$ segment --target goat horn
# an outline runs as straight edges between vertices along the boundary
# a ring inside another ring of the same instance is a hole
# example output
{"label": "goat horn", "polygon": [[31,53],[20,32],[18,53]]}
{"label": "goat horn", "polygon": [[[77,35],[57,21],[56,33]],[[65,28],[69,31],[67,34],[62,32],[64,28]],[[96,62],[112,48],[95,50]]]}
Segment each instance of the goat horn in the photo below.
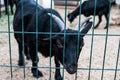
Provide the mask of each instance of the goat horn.
{"label": "goat horn", "polygon": [[82,26],[91,19],[93,18],[90,16],[88,17],[81,22],[79,27],[79,23],[76,25],[75,30],[76,30],[80,29],[78,28]]}
{"label": "goat horn", "polygon": [[[57,33],[55,36],[54,34],[51,38],[54,39],[58,37]],[[48,38],[41,39],[45,41],[50,40],[50,38],[51,37],[46,37]]]}
{"label": "goat horn", "polygon": [[52,18],[56,21],[59,26],[61,30],[64,30],[64,23],[60,18],[53,14],[51,15],[51,13],[48,13],[49,16],[52,16]]}

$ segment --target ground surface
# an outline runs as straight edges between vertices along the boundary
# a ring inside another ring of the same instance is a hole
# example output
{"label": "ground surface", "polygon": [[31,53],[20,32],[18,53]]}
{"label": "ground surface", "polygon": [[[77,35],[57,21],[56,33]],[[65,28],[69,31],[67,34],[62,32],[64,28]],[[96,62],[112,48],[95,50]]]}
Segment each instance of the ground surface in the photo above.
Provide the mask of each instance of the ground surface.
{"label": "ground surface", "polygon": [[[117,36],[109,36],[106,40],[106,36],[94,36],[93,39],[93,44],[92,42],[92,38],[91,36],[87,36],[83,39],[85,39],[85,44],[80,56],[78,66],[79,67],[77,75],[77,80],[88,80],[89,70],[88,70],[90,61],[90,57],[91,51],[92,53],[92,60],[91,67],[92,69],[90,75],[90,80],[101,80],[101,78],[102,70],[100,70],[102,67],[103,63],[103,59],[104,53],[106,53],[105,62],[104,69],[105,67],[103,79],[106,80],[114,80],[116,63],[118,51],[118,46],[120,38],[120,25],[111,25],[113,26],[109,26],[108,34],[115,35]],[[2,13],[2,18],[0,18],[0,80],[10,80],[11,74],[11,69],[12,69],[13,78],[11,79],[16,80],[24,80],[24,74],[25,76],[25,80],[34,80],[36,79],[32,76],[30,68],[28,67],[31,67],[31,61],[29,61],[25,60],[26,66],[29,68],[22,69],[24,68],[19,68],[17,64],[18,64],[18,47],[16,42],[13,36],[13,34],[12,32],[9,36],[7,32],[8,32],[8,17],[3,14]],[[94,33],[97,34],[106,34],[106,29],[103,29],[105,25],[106,22],[103,16],[103,21],[98,28],[94,30]],[[48,67],[50,63],[49,60],[49,58],[45,58],[41,55],[39,54],[40,59],[38,65],[41,67]],[[43,72],[44,76],[41,78],[37,80],[49,80],[49,68],[38,68]],[[116,16],[116,15],[120,16],[120,9],[119,9],[115,7],[113,8],[112,8],[111,12],[110,21],[112,16]],[[75,79],[75,75],[71,75],[69,74],[65,71],[64,75],[64,79],[67,80],[73,80]],[[120,59],[119,57],[118,68],[119,70],[117,71],[116,80],[120,80]],[[62,16],[64,20],[64,9],[59,7],[54,8],[62,15]],[[71,27],[69,28],[74,28],[74,27],[77,23],[78,18],[71,24],[70,24],[67,22],[68,27],[70,25]],[[12,20],[13,20],[13,16],[10,16],[10,31],[13,31]],[[56,70],[52,69],[51,74],[52,80],[54,80],[54,75],[55,71]],[[13,68],[8,67],[9,65],[10,67],[10,61],[14,67],[11,67]],[[52,67],[54,67],[54,62],[52,57]],[[69,8],[68,11],[70,11],[74,10],[74,8]],[[107,40],[106,51],[104,51],[105,49],[105,44]],[[91,29],[89,32],[89,34],[91,34],[93,30]],[[10,60],[10,53],[11,54],[11,62]],[[91,49],[91,44],[93,45]],[[82,15],[82,19],[84,18]],[[9,41],[10,39],[10,43],[9,45]],[[62,71],[61,69],[61,73],[63,73]],[[96,20],[97,22],[97,17]],[[91,50],[92,48],[92,51]],[[96,70],[97,69],[99,70]]]}

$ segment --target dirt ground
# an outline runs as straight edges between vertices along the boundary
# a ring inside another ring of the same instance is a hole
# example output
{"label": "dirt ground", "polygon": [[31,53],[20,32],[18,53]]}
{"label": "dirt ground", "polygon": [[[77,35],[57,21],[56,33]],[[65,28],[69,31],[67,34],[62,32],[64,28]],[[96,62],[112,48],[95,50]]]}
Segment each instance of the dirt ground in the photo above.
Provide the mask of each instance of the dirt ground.
{"label": "dirt ground", "polygon": [[[72,75],[68,74],[64,69],[64,79],[67,80],[88,80],[89,70],[90,59],[90,55],[92,52],[92,57],[90,77],[90,80],[101,80],[102,70],[103,61],[104,53],[106,53],[105,59],[104,69],[103,80],[114,80],[115,73],[116,63],[118,52],[118,47],[120,51],[120,47],[119,45],[120,37],[120,25],[110,25],[108,30],[108,34],[112,36],[110,36],[106,37],[107,30],[105,29],[104,28],[106,22],[104,18],[103,16],[103,20],[102,22],[98,28],[94,30],[94,34],[101,34],[102,36],[95,35],[93,38],[93,44],[92,41],[92,36],[87,36],[83,39],[85,39],[85,44],[82,51],[79,59],[78,66],[77,79],[75,79],[76,75]],[[23,69],[24,68],[19,68],[17,64],[18,64],[18,47],[13,35],[13,33],[12,32],[9,36],[8,33],[7,34],[8,30],[13,31],[13,27],[12,24],[13,20],[13,16],[10,16],[10,30],[8,27],[8,16],[5,16],[3,13],[2,16],[0,19],[0,80],[34,80],[36,79],[32,76],[31,69],[31,61],[29,61],[25,59],[25,63],[27,68]],[[40,54],[39,53],[39,58],[40,58],[38,66],[41,68],[38,68],[42,71],[44,76],[38,79],[39,80],[49,80],[50,75],[50,71],[48,67],[49,67],[50,63],[50,58],[45,58]],[[110,18],[110,23],[112,19],[112,17],[117,15],[120,16],[120,9],[116,8],[118,7],[114,7],[111,9]],[[55,7],[55,8],[62,16],[65,20],[64,15],[65,12],[63,7]],[[117,65],[118,69],[117,71],[116,80],[120,80],[120,57]],[[55,71],[54,66],[54,58],[52,58],[52,68],[53,66],[51,73],[51,80],[54,80],[54,75]],[[76,18],[74,22],[71,25],[67,20],[67,25],[71,27],[69,28],[74,28],[78,21],[78,18]],[[66,12],[70,11],[70,12],[76,8],[68,8],[68,11]],[[93,29],[91,29],[88,33],[88,34],[92,34]],[[61,73],[63,76],[63,71],[61,68]],[[96,18],[95,23],[96,23],[98,19]],[[106,45],[106,52],[104,50]],[[10,58],[10,53],[11,55],[11,61]],[[13,75],[11,79],[11,74]],[[9,66],[13,66],[14,67],[9,67]],[[82,18],[83,19],[84,19],[83,15]],[[107,43],[107,45],[104,44]],[[9,64],[12,63],[12,65]],[[92,45],[94,46],[91,46]],[[120,52],[119,53],[120,55]]]}

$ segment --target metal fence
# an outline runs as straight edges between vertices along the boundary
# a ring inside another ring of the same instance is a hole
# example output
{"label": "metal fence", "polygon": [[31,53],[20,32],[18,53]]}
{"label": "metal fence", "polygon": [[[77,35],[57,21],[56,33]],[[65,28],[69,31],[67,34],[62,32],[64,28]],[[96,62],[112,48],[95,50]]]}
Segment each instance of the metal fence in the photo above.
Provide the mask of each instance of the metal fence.
{"label": "metal fence", "polygon": [[[102,30],[98,28],[99,29],[94,29],[94,26],[96,21],[95,17],[96,11],[96,6],[94,9],[94,15],[93,20],[94,24],[92,26],[91,31],[87,34],[86,35],[85,40],[85,44],[86,48],[83,49],[80,55],[80,59],[78,63],[79,64],[78,66],[77,73],[73,75],[71,75],[67,73],[66,72],[62,66],[60,67],[62,76],[64,80],[107,80],[120,80],[120,60],[119,56],[120,52],[120,34],[119,30],[120,27],[117,28],[118,32],[116,33],[111,33],[111,29],[109,23],[107,26],[109,27],[106,29]],[[23,60],[26,62],[27,62],[25,66],[20,67],[17,65],[18,51],[16,42],[14,39],[13,34],[15,33],[13,30],[12,19],[13,21],[13,16],[9,15],[9,14],[6,16],[5,17],[3,12],[0,19],[0,40],[0,57],[1,55],[0,64],[0,80],[17,80],[15,79],[24,80],[54,80],[54,75],[52,75],[56,73],[53,71],[57,68],[52,65],[54,65],[53,61],[54,62],[52,58],[47,59],[47,60],[37,53],[37,54],[40,58],[40,61],[39,61],[41,65],[38,64],[36,67],[43,70],[41,71],[44,72],[44,77],[42,78],[33,78],[30,71],[32,70],[28,69],[32,67],[30,61],[26,61],[23,56]],[[70,8],[69,10],[69,6],[67,6],[68,1],[66,0],[65,1],[65,3],[62,9],[58,10],[59,8],[56,8],[57,11],[61,14],[65,23],[64,26],[65,29],[66,27],[67,24],[68,26],[67,19],[67,11],[72,9]],[[110,19],[111,13],[110,15],[111,6],[111,2],[109,5],[109,21],[110,23]],[[77,20],[79,23],[79,25],[83,17],[82,18],[81,15],[77,18]],[[50,55],[51,55],[51,51],[52,41],[50,41],[50,48],[49,46],[50,51]],[[44,34],[50,34],[50,38],[53,34],[51,30],[50,33],[41,33]],[[66,35],[65,31],[64,33],[64,41],[66,41],[65,37]],[[24,51],[24,40],[22,45]],[[97,0],[93,0],[95,1],[95,5],[94,3],[95,7],[96,5]],[[109,41],[111,40],[109,39],[113,40],[114,37],[115,39],[115,41]],[[65,51],[64,52],[65,47],[65,43],[64,45],[63,54]],[[82,4],[81,0],[80,0],[79,4]],[[24,22],[22,23],[23,27],[24,27]],[[37,20],[37,14],[36,16],[36,22]],[[71,36],[74,33],[70,33]],[[100,44],[98,45],[94,44],[96,43]],[[53,2],[51,5],[51,9],[52,7],[52,6]],[[23,38],[24,36],[24,31],[23,33]],[[37,24],[36,27],[37,25],[38,27],[38,23],[35,23]],[[81,13],[81,9],[79,12]],[[36,46],[38,45],[36,42]],[[64,12],[61,12],[59,11],[63,11]],[[76,24],[76,23],[77,22],[73,23]],[[38,38],[37,35],[36,38]],[[38,50],[39,49],[35,50],[38,51]],[[46,62],[43,61],[46,60]],[[25,0],[20,0],[23,1]],[[38,2],[37,0],[35,1]],[[38,15],[37,11],[36,12]],[[52,25],[51,28],[52,30]],[[118,49],[113,49],[116,48]]]}

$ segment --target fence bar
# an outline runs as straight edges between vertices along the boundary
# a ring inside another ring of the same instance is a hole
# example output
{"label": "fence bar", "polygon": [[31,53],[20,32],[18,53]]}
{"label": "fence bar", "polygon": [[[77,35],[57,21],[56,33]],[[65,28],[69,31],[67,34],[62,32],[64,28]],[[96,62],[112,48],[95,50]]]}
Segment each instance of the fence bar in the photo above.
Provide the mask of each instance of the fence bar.
{"label": "fence bar", "polygon": [[[11,65],[13,66],[5,65],[0,65],[0,67],[9,67],[7,68],[11,67],[18,68],[23,68],[23,66],[18,67],[20,66],[15,66]],[[104,68],[105,71],[111,71],[109,70],[114,71],[116,70],[115,68]],[[104,69],[100,68],[91,68],[91,70],[95,70],[100,71]],[[38,66],[38,68],[46,68],[44,69],[51,68],[48,66]],[[58,68],[54,67],[50,67],[52,68],[50,69],[63,69],[63,67],[56,67]],[[78,70],[89,70],[89,68],[78,68]],[[31,66],[27,66],[24,68],[31,68]],[[120,71],[120,68],[118,68],[117,67],[117,71]],[[37,67],[32,67],[35,68]]]}
{"label": "fence bar", "polygon": [[120,51],[120,41],[119,39],[118,51],[116,62],[115,71],[114,80],[116,80],[117,72],[119,59]]}
{"label": "fence bar", "polygon": [[94,10],[94,17],[93,21],[94,23],[92,29],[92,37],[91,44],[90,57],[89,67],[88,80],[90,80],[91,70],[92,58],[93,53],[91,52],[93,52],[93,48],[94,36],[94,31],[95,21],[96,9],[97,0],[95,0],[94,7],[95,5]]}
{"label": "fence bar", "polygon": [[[10,62],[10,80],[12,80],[13,76],[12,69],[12,57],[11,53],[12,55],[11,46],[11,40],[10,27],[10,17],[9,12],[8,12],[8,16],[7,14],[8,18],[8,34],[9,42],[8,40],[9,44],[9,50]],[[7,8],[7,11],[10,11],[9,10],[9,8]],[[8,6],[8,0],[7,1],[7,6]]]}
{"label": "fence bar", "polygon": [[[7,9],[8,13],[7,17],[8,15],[8,32],[9,44],[9,50],[10,62],[10,80],[12,80],[13,76],[12,69],[12,57],[11,53],[12,55],[11,46],[11,40],[10,27],[10,21],[9,8],[7,8]],[[9,2],[8,1],[8,0],[7,1],[7,7],[8,7]]]}
{"label": "fence bar", "polygon": [[108,26],[107,28],[106,33],[105,43],[104,54],[103,59],[102,70],[103,68],[101,76],[101,80],[103,80],[104,74],[104,69],[105,65],[104,67],[106,58],[106,52],[108,39],[108,35],[109,27],[108,29],[109,26],[110,16],[111,3],[110,1],[109,6],[109,15],[108,13],[109,18],[107,26]]}
{"label": "fence bar", "polygon": [[50,61],[50,65],[49,63],[50,69],[49,67],[49,72],[50,76],[49,74],[49,80],[52,80],[51,75],[52,77],[51,72],[52,72],[51,65],[51,60],[52,48],[52,0],[51,1],[50,10],[51,8],[50,13],[51,13],[50,16],[51,14],[50,21],[50,34],[49,32],[50,36],[50,47],[49,45],[50,49],[50,60],[49,58]]}
{"label": "fence bar", "polygon": [[0,1],[0,19],[1,17],[1,7],[2,3],[1,5],[1,0]]}
{"label": "fence bar", "polygon": [[[79,26],[81,21],[81,15],[79,15],[79,21],[78,21],[79,23],[77,23],[78,24],[78,40],[77,43],[79,44],[77,45],[77,53],[79,53],[79,46],[81,46],[79,45],[80,41],[79,40],[80,39],[80,35],[81,35],[80,30],[82,28]],[[76,74],[75,74],[75,80],[77,80],[78,71],[76,72]],[[79,0],[79,3],[81,5],[82,8],[82,5],[81,4],[82,4],[82,0]],[[81,14],[81,8],[79,9],[79,14]],[[77,69],[78,70],[78,69]]]}
{"label": "fence bar", "polygon": [[[106,34],[95,34],[94,32],[94,36],[106,36]],[[108,36],[118,36],[119,38],[120,34],[108,34]],[[38,34],[49,34],[49,32],[38,32]],[[68,35],[78,35],[78,33],[66,33]],[[90,33],[86,34],[82,34],[82,33],[79,35],[91,36],[93,34],[88,34]],[[11,31],[8,33],[24,33],[22,32],[16,31],[15,32]],[[28,33],[31,34],[35,34],[37,32],[24,32],[26,34]],[[50,34],[65,34],[63,33],[51,32],[53,33]],[[0,33],[7,33],[9,32],[7,31],[0,31]]]}
{"label": "fence bar", "polygon": [[24,66],[25,62],[24,55],[25,49],[24,44],[25,46],[24,37],[24,26],[25,28],[24,23],[24,0],[22,0],[22,5],[21,3],[22,9],[21,8],[22,12],[22,58],[23,62],[22,60],[23,66],[23,78],[24,80],[26,76],[25,75],[25,64]]}
{"label": "fence bar", "polygon": [[[64,40],[63,44],[64,42],[63,47],[63,67],[62,72],[63,80],[65,80],[64,77],[64,60],[65,62],[64,58],[65,54],[64,56],[65,52],[65,50],[66,44],[65,46],[66,38],[66,30],[64,30]],[[64,29],[66,29],[66,21],[67,9],[67,1],[69,0],[65,0],[65,7],[63,8],[65,8],[64,12],[65,10],[64,15]]]}
{"label": "fence bar", "polygon": [[[36,68],[38,69],[38,8],[37,9],[38,5],[38,0],[36,0],[36,58],[37,64]],[[38,74],[38,70],[36,72],[37,76],[40,76]],[[38,78],[35,79],[38,80]]]}

